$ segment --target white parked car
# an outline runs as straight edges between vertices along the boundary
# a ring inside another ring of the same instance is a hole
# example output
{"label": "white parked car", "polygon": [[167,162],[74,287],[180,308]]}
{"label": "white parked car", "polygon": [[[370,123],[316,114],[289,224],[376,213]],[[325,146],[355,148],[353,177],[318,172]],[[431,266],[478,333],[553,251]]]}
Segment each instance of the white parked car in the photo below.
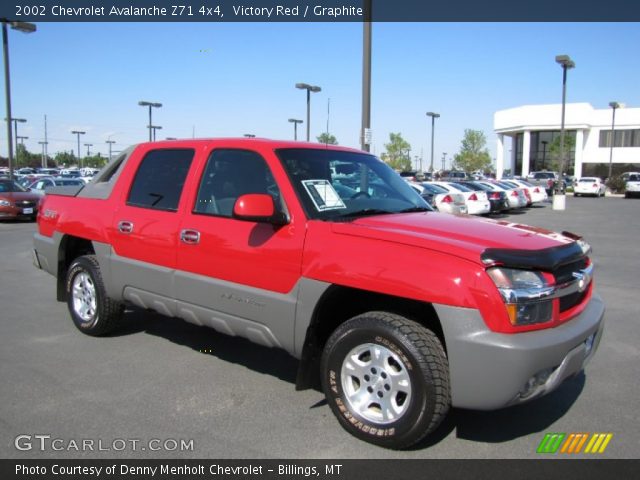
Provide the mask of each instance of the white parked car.
{"label": "white parked car", "polygon": [[532,204],[545,202],[548,198],[548,196],[545,188],[531,184],[531,183],[525,180],[519,179],[509,179],[509,181],[518,185],[528,190],[530,195],[531,200]]}
{"label": "white parked car", "polygon": [[454,185],[449,182],[442,182],[438,181],[434,182],[428,182],[445,189],[450,193],[461,193],[464,197],[467,208],[467,213],[474,215],[488,214],[490,211],[490,204],[486,192],[475,191],[458,184]]}
{"label": "white parked car", "polygon": [[418,193],[436,210],[444,213],[459,214],[467,214],[467,206],[463,195],[459,193],[451,193],[441,187],[430,182],[425,182],[421,183],[415,182],[408,182],[413,189]]}
{"label": "white parked car", "polygon": [[629,198],[633,196],[640,196],[640,173],[631,173],[628,178],[625,184],[626,188],[625,189],[625,198]]}
{"label": "white parked car", "polygon": [[577,197],[585,195],[590,195],[598,197],[602,197],[605,195],[606,187],[600,178],[594,177],[582,177],[575,183],[574,190],[574,196]]}
{"label": "white parked car", "polygon": [[509,209],[517,209],[526,207],[527,203],[527,200],[523,189],[519,188],[512,188],[509,186],[496,181],[480,181],[481,184],[491,186],[494,190],[503,191],[505,192]]}

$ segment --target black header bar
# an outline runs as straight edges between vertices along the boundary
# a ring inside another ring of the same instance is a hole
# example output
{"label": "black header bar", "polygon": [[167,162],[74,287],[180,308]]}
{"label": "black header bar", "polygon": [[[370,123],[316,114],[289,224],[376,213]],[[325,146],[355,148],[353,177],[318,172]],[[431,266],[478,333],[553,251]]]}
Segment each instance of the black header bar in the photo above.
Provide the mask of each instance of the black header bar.
{"label": "black header bar", "polygon": [[[12,21],[39,22],[281,22],[363,22],[367,13],[367,0],[12,0],[3,0],[0,4],[0,18]],[[629,22],[640,21],[640,2],[625,0],[590,1],[586,0],[538,0],[531,2],[508,0],[453,0],[445,1],[423,0],[372,0],[372,21],[377,22],[588,22],[620,21]]]}

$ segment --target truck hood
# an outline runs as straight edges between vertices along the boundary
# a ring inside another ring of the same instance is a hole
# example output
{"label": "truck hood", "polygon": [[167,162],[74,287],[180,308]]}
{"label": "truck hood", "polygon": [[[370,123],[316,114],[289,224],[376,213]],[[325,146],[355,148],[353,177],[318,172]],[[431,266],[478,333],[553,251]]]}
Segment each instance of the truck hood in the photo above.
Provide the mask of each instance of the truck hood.
{"label": "truck hood", "polygon": [[522,251],[534,251],[562,246],[572,243],[576,240],[562,234],[539,228],[502,220],[495,220],[463,215],[455,215],[433,212],[381,215],[361,218],[349,223],[335,223],[332,227],[333,233],[346,235],[359,236],[435,250],[467,259],[481,264],[481,254],[488,249],[516,249]]}

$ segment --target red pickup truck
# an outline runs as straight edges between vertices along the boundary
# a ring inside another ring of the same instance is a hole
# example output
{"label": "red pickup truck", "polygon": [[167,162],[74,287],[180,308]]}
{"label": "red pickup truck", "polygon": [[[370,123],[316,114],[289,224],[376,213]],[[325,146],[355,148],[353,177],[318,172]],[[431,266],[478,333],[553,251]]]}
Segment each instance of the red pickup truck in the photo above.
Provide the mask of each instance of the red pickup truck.
{"label": "red pickup truck", "polygon": [[567,378],[581,371],[596,350],[603,330],[604,304],[593,290],[593,267],[588,244],[572,233],[559,234],[515,223],[436,213],[403,179],[375,156],[358,150],[317,144],[251,139],[205,139],[145,143],[129,148],[80,189],[48,193],[39,212],[34,252],[34,264],[57,277],[57,300],[66,301],[76,328],[89,335],[104,335],[119,327],[127,303],[273,347],[282,348],[300,360],[296,388],[301,389],[321,384],[331,408],[344,428],[361,439],[390,448],[408,448],[434,430],[452,407],[491,410],[531,400],[553,390]]}

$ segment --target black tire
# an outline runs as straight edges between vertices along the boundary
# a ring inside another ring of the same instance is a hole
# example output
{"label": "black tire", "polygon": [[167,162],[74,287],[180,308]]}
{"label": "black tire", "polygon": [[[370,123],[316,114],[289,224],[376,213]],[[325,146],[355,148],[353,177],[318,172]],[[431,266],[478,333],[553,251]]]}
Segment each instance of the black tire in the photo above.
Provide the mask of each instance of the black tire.
{"label": "black tire", "polygon": [[[412,446],[437,428],[448,412],[451,401],[448,363],[442,344],[435,334],[421,325],[402,316],[385,312],[370,312],[357,316],[340,325],[332,334],[325,345],[321,361],[322,385],[330,407],[342,426],[351,434],[367,442],[393,449],[403,449]],[[349,397],[359,396],[362,401],[360,406],[354,406]],[[383,402],[389,404],[385,415]]]}
{"label": "black tire", "polygon": [[630,198],[630,196],[629,192],[625,192],[625,198]]}
{"label": "black tire", "polygon": [[88,335],[95,336],[105,335],[115,330],[120,326],[124,311],[124,307],[122,303],[113,300],[107,296],[101,275],[98,261],[94,255],[85,255],[75,259],[68,268],[65,284],[68,308],[75,326],[82,332]]}

